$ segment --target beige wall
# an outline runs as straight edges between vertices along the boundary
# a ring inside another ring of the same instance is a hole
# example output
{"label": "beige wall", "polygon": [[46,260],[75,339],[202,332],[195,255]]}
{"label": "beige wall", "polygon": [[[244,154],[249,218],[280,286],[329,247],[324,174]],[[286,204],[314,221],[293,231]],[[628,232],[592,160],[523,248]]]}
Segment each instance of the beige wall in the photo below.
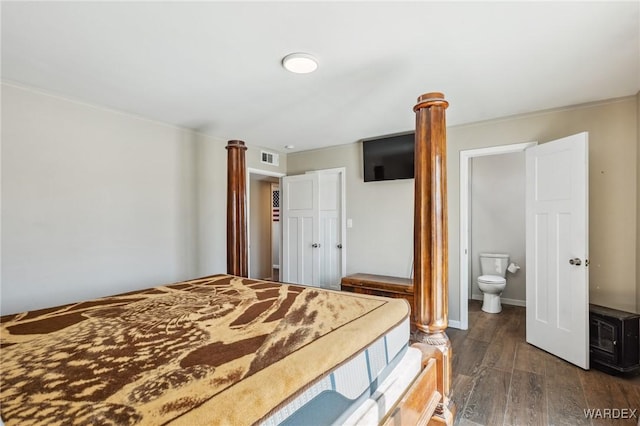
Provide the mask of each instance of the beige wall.
{"label": "beige wall", "polygon": [[346,167],[346,217],[352,220],[353,226],[347,229],[346,244],[347,274],[362,272],[405,277],[410,277],[413,252],[413,180],[363,182],[362,153],[362,143],[355,143],[325,149],[288,154],[288,175],[300,174],[306,171],[342,167]]}
{"label": "beige wall", "polygon": [[[447,162],[449,217],[449,315],[451,320],[459,320],[459,155],[462,150],[534,141],[542,143],[584,131],[589,131],[590,241],[590,297],[592,302],[627,310],[636,310],[636,224],[639,219],[636,211],[638,148],[638,101],[636,96],[611,101],[512,117],[462,126],[453,126],[448,129],[448,158]],[[355,143],[350,145],[288,155],[288,173],[294,174],[314,169],[343,166],[347,168],[347,217],[353,218],[354,226],[348,233],[347,273],[366,272],[402,276],[409,276],[412,242],[413,180],[366,183],[362,182],[361,143]],[[453,103],[449,108],[450,112],[456,107]]]}
{"label": "beige wall", "polygon": [[[636,311],[640,313],[640,209],[637,205],[637,220],[636,224],[637,228],[636,241]],[[636,204],[640,198],[640,92],[636,95],[637,131],[637,163],[638,167],[636,171],[637,181]]]}
{"label": "beige wall", "polygon": [[[226,271],[226,141],[207,137],[192,131],[14,85],[2,84],[2,235],[1,310],[3,314],[56,305]],[[279,168],[260,163],[260,148],[248,142],[247,166],[283,173],[286,169],[286,158],[281,158]]]}
{"label": "beige wall", "polygon": [[[7,313],[139,288],[154,284],[225,271],[226,171],[226,141],[214,139],[183,129],[19,87],[2,84],[2,311]],[[450,290],[450,319],[459,319],[458,232],[459,150],[531,141],[545,142],[585,130],[590,133],[590,274],[592,302],[633,311],[640,298],[636,282],[636,259],[640,263],[636,240],[640,218],[635,202],[640,192],[638,162],[640,95],[614,101],[448,128]],[[412,259],[413,180],[363,183],[360,143],[281,156],[278,168],[260,163],[260,148],[248,142],[247,167],[293,174],[316,169],[346,167],[347,217],[352,219],[353,227],[347,230],[347,273],[367,272],[409,277]]]}
{"label": "beige wall", "polygon": [[636,194],[637,145],[636,104],[635,98],[625,98],[608,102],[543,112],[464,126],[448,128],[448,168],[450,280],[450,314],[453,319],[459,318],[459,295],[457,285],[459,278],[459,172],[459,152],[463,150],[522,142],[536,141],[543,143],[583,131],[589,131],[589,180],[590,302],[625,310],[636,310],[635,264],[636,206],[636,197],[628,194]]}
{"label": "beige wall", "polygon": [[[193,134],[196,142],[195,154],[193,163],[196,171],[196,196],[195,201],[198,214],[197,221],[197,251],[195,255],[197,259],[197,276],[203,276],[217,273],[226,272],[226,232],[227,158],[226,141],[218,140],[199,134]],[[260,152],[262,148],[245,141],[247,145],[246,158],[246,168],[285,174],[287,162],[285,154],[280,156],[279,166],[273,166],[261,163],[260,158]]]}
{"label": "beige wall", "polygon": [[[285,174],[287,171],[287,155],[271,149],[265,149],[257,145],[252,144],[251,141],[244,141],[247,145],[246,158],[246,167],[252,169],[262,171],[269,173],[276,173]],[[261,151],[264,150],[273,153],[279,154],[279,163],[277,166],[264,163],[261,162]]]}
{"label": "beige wall", "polygon": [[191,164],[195,155],[196,142],[193,134],[182,129],[22,88],[3,84],[2,89],[2,267],[2,313],[8,313],[50,306],[188,278],[196,273],[196,245],[195,172]]}

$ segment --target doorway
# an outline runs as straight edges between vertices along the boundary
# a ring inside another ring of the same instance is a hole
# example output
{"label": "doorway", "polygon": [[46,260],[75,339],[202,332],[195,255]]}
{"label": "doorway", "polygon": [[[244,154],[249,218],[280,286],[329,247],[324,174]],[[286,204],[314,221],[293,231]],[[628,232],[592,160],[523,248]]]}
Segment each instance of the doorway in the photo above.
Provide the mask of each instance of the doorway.
{"label": "doorway", "polygon": [[281,277],[279,272],[281,253],[280,244],[282,237],[279,214],[279,192],[280,178],[285,174],[254,169],[248,169],[247,202],[248,274],[249,278],[262,279],[278,281]]}
{"label": "doorway", "polygon": [[460,306],[461,328],[468,329],[468,283],[471,260],[470,231],[470,160],[475,157],[526,150],[526,174],[525,183],[526,205],[525,219],[526,229],[526,338],[527,342],[582,368],[588,369],[589,340],[588,313],[589,288],[588,263],[588,132],[583,132],[538,145],[534,143],[504,146],[461,152],[461,187]]}
{"label": "doorway", "polygon": [[[472,244],[473,235],[472,218],[472,192],[473,188],[472,171],[473,158],[478,159],[482,157],[497,156],[516,153],[523,153],[529,147],[537,145],[537,142],[523,143],[462,151],[460,153],[460,284],[459,292],[460,298],[460,321],[459,328],[464,330],[468,329],[468,299],[480,297],[482,293],[473,291],[473,282],[478,274],[479,265],[478,256],[481,251],[511,250],[508,244],[500,241],[500,235],[487,229],[484,238],[480,232],[476,239],[482,238],[489,245],[485,246],[481,244]],[[501,188],[492,182],[488,193],[493,193],[499,200]],[[515,296],[509,301],[518,304],[519,297]],[[486,215],[491,213],[490,209],[484,209]],[[502,205],[508,205],[508,200],[501,200],[507,203]],[[524,224],[524,215],[521,219]],[[521,272],[520,277],[525,275]],[[522,167],[524,171],[524,161]]]}

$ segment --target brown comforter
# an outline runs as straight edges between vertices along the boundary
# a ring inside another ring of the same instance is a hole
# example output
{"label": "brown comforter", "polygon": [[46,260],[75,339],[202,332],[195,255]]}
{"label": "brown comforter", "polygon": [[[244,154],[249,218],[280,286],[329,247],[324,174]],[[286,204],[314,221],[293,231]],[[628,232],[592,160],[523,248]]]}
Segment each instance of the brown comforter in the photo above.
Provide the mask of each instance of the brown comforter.
{"label": "brown comforter", "polygon": [[219,275],[81,303],[2,317],[0,337],[0,412],[5,425],[58,424],[125,425],[132,424],[253,424],[309,383],[336,367],[403,320],[409,313],[407,302],[361,295]]}

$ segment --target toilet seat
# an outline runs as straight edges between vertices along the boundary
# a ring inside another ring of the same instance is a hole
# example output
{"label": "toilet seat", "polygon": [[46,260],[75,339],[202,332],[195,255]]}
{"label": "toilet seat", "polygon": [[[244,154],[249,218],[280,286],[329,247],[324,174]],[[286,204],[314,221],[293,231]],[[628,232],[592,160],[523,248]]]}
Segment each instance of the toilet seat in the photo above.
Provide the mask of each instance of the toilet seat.
{"label": "toilet seat", "polygon": [[504,277],[493,275],[481,275],[483,276],[479,276],[477,281],[480,283],[497,285],[495,284],[506,284],[506,280]]}

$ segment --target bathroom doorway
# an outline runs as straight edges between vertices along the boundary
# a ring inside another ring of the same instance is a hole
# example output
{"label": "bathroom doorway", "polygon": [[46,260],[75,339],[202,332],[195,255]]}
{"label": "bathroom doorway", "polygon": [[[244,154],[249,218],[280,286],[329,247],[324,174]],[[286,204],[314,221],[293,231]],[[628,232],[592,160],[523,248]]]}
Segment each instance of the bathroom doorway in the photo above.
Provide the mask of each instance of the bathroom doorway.
{"label": "bathroom doorway", "polygon": [[480,274],[479,254],[483,252],[496,252],[509,254],[510,261],[522,267],[515,273],[507,273],[507,286],[502,294],[502,303],[525,306],[525,209],[525,148],[537,145],[532,142],[461,151],[460,158],[460,329],[468,329],[468,299],[482,299],[483,296],[477,285],[477,278]]}

